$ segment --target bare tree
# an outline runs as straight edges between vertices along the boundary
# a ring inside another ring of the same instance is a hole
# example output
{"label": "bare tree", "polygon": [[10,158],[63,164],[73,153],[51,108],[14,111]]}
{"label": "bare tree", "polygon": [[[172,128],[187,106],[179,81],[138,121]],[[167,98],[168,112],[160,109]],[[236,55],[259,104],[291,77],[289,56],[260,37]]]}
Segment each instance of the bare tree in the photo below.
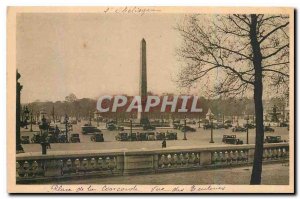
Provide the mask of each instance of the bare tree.
{"label": "bare tree", "polygon": [[[274,91],[280,92],[284,87],[288,86],[289,76],[289,16],[283,15],[272,15],[254,14],[246,15],[235,14],[231,15],[188,15],[176,27],[182,37],[182,45],[178,50],[178,54],[183,64],[179,74],[178,83],[184,87],[190,87],[200,82],[202,86],[201,89],[205,89],[207,93],[217,96],[237,97],[252,93],[254,98],[256,119],[256,129],[255,150],[253,166],[250,184],[261,184],[261,178],[264,133],[263,114],[263,104],[262,102],[263,92],[272,87]],[[216,81],[207,80],[210,78]]]}

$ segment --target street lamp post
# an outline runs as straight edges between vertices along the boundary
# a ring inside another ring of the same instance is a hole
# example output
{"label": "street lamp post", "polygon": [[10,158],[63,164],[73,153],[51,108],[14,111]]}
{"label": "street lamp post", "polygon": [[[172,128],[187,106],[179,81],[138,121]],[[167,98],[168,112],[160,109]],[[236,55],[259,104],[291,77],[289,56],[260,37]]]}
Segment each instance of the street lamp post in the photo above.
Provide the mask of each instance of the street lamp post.
{"label": "street lamp post", "polygon": [[213,138],[213,114],[210,114],[209,117],[211,125],[210,124],[211,128],[211,138],[210,143],[214,143]]}
{"label": "street lamp post", "polygon": [[65,121],[66,135],[66,143],[68,143],[68,117],[66,113],[65,117]]}
{"label": "street lamp post", "polygon": [[96,115],[97,119],[96,117],[97,120],[97,127],[99,127],[99,118],[100,114],[97,110]]}
{"label": "street lamp post", "polygon": [[21,91],[23,87],[18,81],[21,76],[17,70],[16,79],[16,153],[24,153],[24,150],[21,144],[21,135],[20,131],[21,121]]}
{"label": "street lamp post", "polygon": [[184,136],[183,140],[187,140],[186,133],[187,129],[186,131],[186,117],[185,115],[184,122]]}
{"label": "street lamp post", "polygon": [[245,117],[246,122],[246,126],[247,138],[247,144],[249,144],[249,129],[248,131],[249,127],[249,115]]}
{"label": "street lamp post", "polygon": [[24,112],[25,117],[24,120],[25,125],[25,129],[28,129],[27,125],[27,121],[29,118],[29,111],[27,106],[26,105]]}
{"label": "street lamp post", "polygon": [[133,122],[131,117],[130,122],[130,141],[132,141],[132,122]]}
{"label": "street lamp post", "polygon": [[30,132],[33,132],[32,126],[33,118],[33,110],[31,110],[30,117]]}
{"label": "street lamp post", "polygon": [[89,110],[89,125],[92,126],[91,118],[91,114]]}

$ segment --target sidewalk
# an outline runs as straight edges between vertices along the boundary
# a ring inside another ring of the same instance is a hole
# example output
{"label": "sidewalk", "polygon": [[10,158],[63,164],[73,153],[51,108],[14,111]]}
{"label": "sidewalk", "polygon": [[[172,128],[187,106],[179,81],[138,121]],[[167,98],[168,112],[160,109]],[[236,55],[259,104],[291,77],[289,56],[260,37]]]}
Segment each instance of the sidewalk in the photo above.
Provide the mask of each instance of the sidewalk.
{"label": "sidewalk", "polygon": [[[167,173],[149,174],[141,175],[123,176],[96,178],[64,180],[58,181],[55,183],[64,184],[146,184],[161,185],[166,184],[175,185],[188,185],[223,184],[236,184],[245,185],[249,184],[252,169],[251,165],[246,167],[232,168],[210,170],[192,171]],[[262,180],[262,184],[269,185],[289,185],[289,167],[286,162],[285,164],[280,163],[276,164],[271,164],[263,165]]]}

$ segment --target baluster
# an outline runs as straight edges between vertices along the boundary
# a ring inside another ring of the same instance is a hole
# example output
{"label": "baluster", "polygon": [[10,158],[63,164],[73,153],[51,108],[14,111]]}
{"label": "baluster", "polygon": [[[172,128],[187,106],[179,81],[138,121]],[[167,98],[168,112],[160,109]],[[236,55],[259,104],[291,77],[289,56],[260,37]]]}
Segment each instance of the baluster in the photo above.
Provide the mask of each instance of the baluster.
{"label": "baluster", "polygon": [[242,162],[245,162],[246,161],[246,157],[244,151],[242,149],[240,152],[240,157]]}
{"label": "baluster", "polygon": [[270,147],[269,149],[268,152],[269,150],[269,155],[270,159],[274,159],[275,155],[274,157],[273,151]]}
{"label": "baluster", "polygon": [[229,154],[230,163],[231,165],[234,160],[234,152],[231,150],[229,153]]}
{"label": "baluster", "polygon": [[105,160],[105,169],[110,169],[109,165],[110,159],[110,157],[106,157]]}
{"label": "baluster", "polygon": [[180,162],[180,166],[184,166],[183,165],[185,161],[183,154],[181,153],[179,156]]}
{"label": "baluster", "polygon": [[224,155],[225,154],[221,151],[220,150],[219,155],[220,163],[223,164],[224,164],[225,160],[226,162]]}
{"label": "baluster", "polygon": [[112,157],[111,159],[110,157],[109,164],[109,168],[112,172],[115,168],[116,166],[116,157]]}
{"label": "baluster", "polygon": [[75,172],[78,173],[80,169],[80,161],[77,157],[77,159],[75,159],[74,164],[76,169]]}
{"label": "baluster", "polygon": [[218,162],[218,153],[216,152],[215,151],[212,155],[212,163],[215,164]]}
{"label": "baluster", "polygon": [[196,158],[196,160],[195,160],[198,166],[199,164],[200,166],[200,153],[197,153]]}
{"label": "baluster", "polygon": [[101,156],[100,158],[99,156],[98,161],[98,169],[100,170],[104,169],[104,161]]}
{"label": "baluster", "polygon": [[160,157],[159,162],[160,167],[163,168],[165,167],[164,162],[165,156],[163,153]]}
{"label": "baluster", "polygon": [[177,167],[177,166],[180,162],[178,157],[177,154],[174,154],[173,157],[174,162],[174,166]]}
{"label": "baluster", "polygon": [[280,148],[278,148],[278,158],[281,158],[282,156],[282,149]]}
{"label": "baluster", "polygon": [[269,156],[269,153],[267,149],[264,149],[263,155],[263,159],[268,160]]}
{"label": "baluster", "polygon": [[28,177],[29,173],[29,168],[30,166],[28,161],[25,161],[23,165],[24,173],[24,177]]}
{"label": "baluster", "polygon": [[239,154],[237,150],[234,152],[234,160],[237,162],[235,162],[237,165],[239,158]]}
{"label": "baluster", "polygon": [[35,177],[37,175],[38,171],[38,165],[37,161],[34,161],[32,164],[31,168],[32,170],[32,176]]}
{"label": "baluster", "polygon": [[276,148],[273,149],[274,158],[277,159],[278,159],[278,149]]}
{"label": "baluster", "polygon": [[190,164],[195,165],[196,163],[196,157],[194,153],[192,153],[190,157],[189,162]]}
{"label": "baluster", "polygon": [[97,163],[95,158],[91,158],[90,163],[90,170],[96,170],[97,166]]}
{"label": "baluster", "polygon": [[20,167],[20,165],[18,161],[16,163],[16,177],[20,177],[19,174],[21,165]]}
{"label": "baluster", "polygon": [[190,157],[189,159],[189,153],[186,153],[184,157],[185,157],[185,163],[187,167],[189,163],[189,161]]}
{"label": "baluster", "polygon": [[170,167],[171,167],[171,160],[172,162],[171,154],[168,154],[167,157],[167,166]]}
{"label": "baluster", "polygon": [[229,155],[227,150],[226,152],[225,150],[224,158],[227,165],[230,161]]}
{"label": "baluster", "polygon": [[82,172],[86,173],[88,166],[88,162],[87,158],[84,158],[82,161],[80,169],[82,170],[80,171],[84,171]]}

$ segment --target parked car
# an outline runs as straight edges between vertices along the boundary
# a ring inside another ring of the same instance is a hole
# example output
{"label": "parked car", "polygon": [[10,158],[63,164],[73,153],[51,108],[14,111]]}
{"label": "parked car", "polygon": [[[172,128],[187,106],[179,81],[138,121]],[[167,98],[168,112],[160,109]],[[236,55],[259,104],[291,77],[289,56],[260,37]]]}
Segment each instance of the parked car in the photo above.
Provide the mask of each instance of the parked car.
{"label": "parked car", "polygon": [[21,136],[21,144],[30,144],[29,136]]}
{"label": "parked car", "polygon": [[181,129],[182,132],[195,132],[196,130],[196,129],[189,126],[183,126]]}
{"label": "parked car", "polygon": [[244,128],[253,129],[255,128],[255,125],[251,123],[247,123],[249,124],[244,124]]}
{"label": "parked car", "polygon": [[67,141],[66,135],[64,134],[59,134],[57,138],[57,142],[60,143],[66,143]]}
{"label": "parked car", "polygon": [[265,132],[273,132],[276,131],[272,128],[268,126],[265,126],[264,129]]}
{"label": "parked car", "polygon": [[78,133],[72,133],[70,137],[70,142],[73,143],[80,143],[80,138]]}
{"label": "parked car", "polygon": [[207,123],[203,125],[203,128],[204,130],[213,128],[214,129],[215,129],[215,125],[212,125],[211,123]]}
{"label": "parked car", "polygon": [[281,136],[266,136],[265,141],[265,143],[278,143],[283,142],[283,139],[282,141]]}
{"label": "parked car", "polygon": [[215,128],[218,129],[224,128],[227,129],[229,128],[229,126],[225,124],[221,123],[217,123],[216,125],[215,123]]}
{"label": "parked car", "polygon": [[176,129],[180,129],[184,126],[182,124],[178,123],[173,123],[173,128]]}
{"label": "parked car", "polygon": [[97,142],[104,142],[104,137],[102,133],[94,133],[96,134],[92,135],[90,139],[92,140],[90,141]]}
{"label": "parked car", "polygon": [[147,125],[143,125],[143,130],[155,130],[156,128],[156,127],[149,124]]}
{"label": "parked car", "polygon": [[288,127],[289,125],[289,124],[285,122],[282,122],[278,125],[281,127]]}
{"label": "parked car", "polygon": [[177,133],[175,132],[167,132],[165,138],[167,140],[177,140]]}
{"label": "parked car", "polygon": [[73,120],[72,119],[71,124],[77,124],[77,120]]}
{"label": "parked car", "polygon": [[118,141],[129,141],[130,139],[129,140],[130,136],[129,138],[128,133],[124,132],[119,132],[118,135],[115,136],[115,139]]}
{"label": "parked car", "polygon": [[47,137],[46,138],[46,142],[51,143],[56,143],[57,142],[56,135],[55,137],[54,133],[49,133]]}
{"label": "parked car", "polygon": [[155,133],[153,132],[147,132],[147,140],[151,141],[155,140]]}
{"label": "parked car", "polygon": [[222,142],[226,144],[234,144],[236,145],[243,144],[243,141],[239,139],[236,138],[236,135],[223,135],[223,137]]}
{"label": "parked car", "polygon": [[245,132],[248,130],[246,128],[239,126],[234,127],[232,128],[232,132]]}
{"label": "parked car", "polygon": [[110,131],[118,130],[123,131],[124,131],[124,127],[116,125],[117,124],[112,123],[108,123],[107,125],[107,129]]}
{"label": "parked car", "polygon": [[41,143],[41,142],[43,139],[43,137],[39,134],[34,134],[32,138],[31,139],[31,143]]}
{"label": "parked car", "polygon": [[166,134],[163,132],[156,132],[156,140],[164,140],[166,138]]}
{"label": "parked car", "polygon": [[85,126],[87,125],[81,127],[83,135],[84,134],[95,133],[99,132],[97,133],[101,133],[101,130],[96,127],[92,126]]}

